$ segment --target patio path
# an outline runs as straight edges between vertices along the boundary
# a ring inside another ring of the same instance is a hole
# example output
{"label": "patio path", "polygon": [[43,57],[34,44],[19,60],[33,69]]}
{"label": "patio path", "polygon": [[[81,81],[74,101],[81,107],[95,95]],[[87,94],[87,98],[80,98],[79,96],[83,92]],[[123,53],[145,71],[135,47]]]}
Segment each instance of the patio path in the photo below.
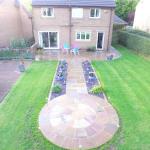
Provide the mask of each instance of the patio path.
{"label": "patio path", "polygon": [[98,97],[92,96],[88,94],[81,64],[82,59],[76,58],[68,61],[68,68],[67,90],[66,94],[51,101],[50,101],[45,105],[40,113],[39,120],[39,128],[45,137],[50,141],[56,145],[65,149],[74,150],[78,150],[83,149],[85,150],[98,147],[110,140],[119,128],[119,121],[118,116],[116,112],[113,108],[108,102],[107,99],[102,99]]}
{"label": "patio path", "polygon": [[66,90],[67,94],[76,95],[81,93],[88,94],[86,85],[84,76],[82,66],[82,59],[77,58],[75,59],[68,60],[68,70],[67,85]]}

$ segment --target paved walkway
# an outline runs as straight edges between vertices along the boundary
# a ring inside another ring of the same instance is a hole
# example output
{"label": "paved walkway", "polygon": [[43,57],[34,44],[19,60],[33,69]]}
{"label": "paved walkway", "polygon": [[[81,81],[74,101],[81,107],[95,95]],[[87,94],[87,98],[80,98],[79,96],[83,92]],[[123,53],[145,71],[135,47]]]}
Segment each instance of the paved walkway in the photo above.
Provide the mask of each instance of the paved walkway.
{"label": "paved walkway", "polygon": [[67,85],[66,90],[67,94],[76,95],[77,95],[77,93],[81,94],[80,93],[88,94],[86,85],[84,76],[82,66],[82,59],[77,58],[75,59],[68,60],[68,70]]}
{"label": "paved walkway", "polygon": [[50,141],[55,144],[66,149],[73,150],[78,150],[83,149],[83,150],[95,148],[100,146],[110,140],[119,128],[119,121],[118,116],[116,112],[113,108],[108,102],[107,99],[102,99],[98,97],[92,96],[88,94],[84,77],[81,63],[83,59],[75,58],[77,59],[68,60],[68,69],[67,90],[66,94],[53,100],[48,102],[44,107],[40,113],[39,120],[39,127],[44,136]]}

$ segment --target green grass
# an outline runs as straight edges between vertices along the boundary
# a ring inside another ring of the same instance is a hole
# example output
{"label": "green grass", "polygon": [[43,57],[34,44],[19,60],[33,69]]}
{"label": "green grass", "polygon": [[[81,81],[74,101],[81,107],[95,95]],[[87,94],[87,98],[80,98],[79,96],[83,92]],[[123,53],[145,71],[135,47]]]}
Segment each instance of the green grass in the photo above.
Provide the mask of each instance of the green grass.
{"label": "green grass", "polygon": [[18,81],[14,87],[12,89],[9,94],[5,99],[0,105],[0,150],[52,150],[59,149],[59,148],[55,146],[45,139],[41,133],[38,129],[38,116],[43,106],[46,104],[50,88],[56,68],[57,62],[34,62],[31,66]]}
{"label": "green grass", "polygon": [[118,113],[120,118],[120,122],[121,126],[119,130],[112,140],[103,146],[102,145],[102,149],[110,149],[111,146],[119,150],[150,150],[150,61],[143,58],[133,53],[127,49],[121,46],[116,46],[117,49],[119,49],[123,56],[120,59],[109,62],[107,61],[102,62],[98,61],[94,61],[93,64],[96,70],[98,76],[101,80],[104,87],[104,89],[109,100],[116,109]]}

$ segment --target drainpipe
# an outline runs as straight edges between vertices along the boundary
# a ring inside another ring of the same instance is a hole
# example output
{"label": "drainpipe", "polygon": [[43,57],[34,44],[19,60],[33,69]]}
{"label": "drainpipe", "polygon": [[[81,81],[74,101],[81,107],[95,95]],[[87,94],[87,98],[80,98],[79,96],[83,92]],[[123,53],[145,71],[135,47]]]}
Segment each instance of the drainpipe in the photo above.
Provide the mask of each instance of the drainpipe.
{"label": "drainpipe", "polygon": [[[111,32],[112,28],[112,21],[113,13],[113,9],[111,9],[111,12],[109,24],[109,29],[108,38],[107,51],[109,51],[109,49],[110,47],[109,48],[111,40],[110,37]],[[111,37],[112,37],[112,36],[111,35]]]}
{"label": "drainpipe", "polygon": [[72,41],[71,37],[72,39],[71,35],[72,31],[72,14],[71,16],[72,12],[72,9],[70,5],[69,10],[69,39],[70,49],[71,47]]}
{"label": "drainpipe", "polygon": [[32,31],[32,35],[35,41],[34,31],[34,27],[33,18],[33,14],[30,19],[31,19]]}

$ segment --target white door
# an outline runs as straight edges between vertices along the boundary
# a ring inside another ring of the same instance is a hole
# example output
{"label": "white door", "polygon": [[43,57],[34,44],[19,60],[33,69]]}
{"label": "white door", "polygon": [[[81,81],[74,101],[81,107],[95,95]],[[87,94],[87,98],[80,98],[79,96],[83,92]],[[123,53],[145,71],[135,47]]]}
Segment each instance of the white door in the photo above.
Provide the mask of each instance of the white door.
{"label": "white door", "polygon": [[41,46],[45,49],[58,49],[59,47],[59,42],[57,41],[59,41],[58,37],[59,39],[58,32],[48,32],[42,31],[44,32],[39,32],[39,42]]}

